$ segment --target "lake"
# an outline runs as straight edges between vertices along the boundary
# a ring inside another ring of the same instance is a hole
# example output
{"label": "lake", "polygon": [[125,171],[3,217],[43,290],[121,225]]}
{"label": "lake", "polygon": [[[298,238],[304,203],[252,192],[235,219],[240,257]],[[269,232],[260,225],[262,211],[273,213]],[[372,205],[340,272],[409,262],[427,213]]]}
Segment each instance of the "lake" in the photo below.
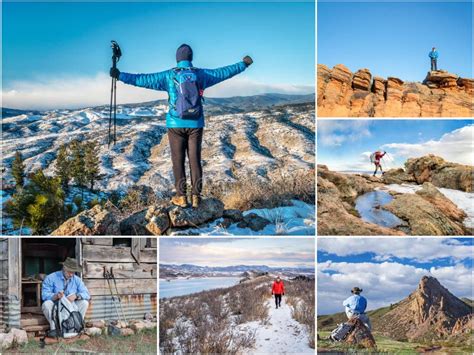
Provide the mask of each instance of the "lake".
{"label": "lake", "polygon": [[197,292],[219,288],[223,288],[232,286],[238,284],[241,278],[239,277],[210,277],[206,278],[177,279],[168,280],[159,279],[159,298],[166,298],[191,294]]}

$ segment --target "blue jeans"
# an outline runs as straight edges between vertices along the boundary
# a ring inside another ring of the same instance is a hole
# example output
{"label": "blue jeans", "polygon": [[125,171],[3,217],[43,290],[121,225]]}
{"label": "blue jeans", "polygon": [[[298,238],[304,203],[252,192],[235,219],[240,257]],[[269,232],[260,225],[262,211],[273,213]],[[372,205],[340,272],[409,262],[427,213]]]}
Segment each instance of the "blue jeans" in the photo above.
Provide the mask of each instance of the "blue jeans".
{"label": "blue jeans", "polygon": [[431,60],[431,71],[436,71],[437,69],[437,59],[433,58]]}

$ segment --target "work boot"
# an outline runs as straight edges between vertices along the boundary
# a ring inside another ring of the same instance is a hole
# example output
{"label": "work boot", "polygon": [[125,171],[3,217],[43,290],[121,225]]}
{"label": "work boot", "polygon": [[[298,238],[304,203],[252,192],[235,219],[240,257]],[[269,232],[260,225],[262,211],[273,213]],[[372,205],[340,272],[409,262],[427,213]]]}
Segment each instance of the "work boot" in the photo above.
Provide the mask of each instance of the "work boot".
{"label": "work boot", "polygon": [[201,197],[198,195],[192,195],[192,207],[196,209],[199,207],[201,201]]}
{"label": "work boot", "polygon": [[59,337],[59,333],[56,329],[52,329],[47,332],[47,337],[51,338],[55,338]]}
{"label": "work boot", "polygon": [[173,196],[171,199],[171,203],[176,206],[180,207],[185,208],[188,206],[186,196]]}

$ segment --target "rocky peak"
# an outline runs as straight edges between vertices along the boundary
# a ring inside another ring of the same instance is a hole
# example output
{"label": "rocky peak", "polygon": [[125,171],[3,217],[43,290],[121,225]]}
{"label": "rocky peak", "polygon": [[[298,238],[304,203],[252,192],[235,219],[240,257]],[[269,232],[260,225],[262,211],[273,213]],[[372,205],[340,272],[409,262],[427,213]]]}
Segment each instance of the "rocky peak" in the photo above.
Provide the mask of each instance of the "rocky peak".
{"label": "rocky peak", "polygon": [[386,79],[379,77],[373,77],[369,69],[365,68],[352,73],[345,65],[337,64],[331,69],[319,63],[317,68],[318,104],[318,115],[324,117],[340,117],[344,116],[355,117],[399,117],[471,117],[474,113],[474,107],[472,99],[474,80],[467,78],[461,78],[457,75],[443,70],[428,72],[423,83],[415,82],[404,82],[401,78],[390,77]]}

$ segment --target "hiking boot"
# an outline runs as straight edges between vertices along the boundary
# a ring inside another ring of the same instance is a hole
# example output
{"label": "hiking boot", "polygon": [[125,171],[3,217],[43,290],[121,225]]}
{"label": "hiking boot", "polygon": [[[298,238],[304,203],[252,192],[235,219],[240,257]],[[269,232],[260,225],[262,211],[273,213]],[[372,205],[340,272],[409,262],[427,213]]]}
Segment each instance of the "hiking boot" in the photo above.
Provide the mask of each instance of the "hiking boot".
{"label": "hiking boot", "polygon": [[186,208],[188,205],[187,201],[186,196],[173,196],[171,199],[171,203],[176,206],[184,208]]}
{"label": "hiking boot", "polygon": [[192,207],[196,209],[199,207],[201,201],[201,197],[198,195],[192,195]]}

